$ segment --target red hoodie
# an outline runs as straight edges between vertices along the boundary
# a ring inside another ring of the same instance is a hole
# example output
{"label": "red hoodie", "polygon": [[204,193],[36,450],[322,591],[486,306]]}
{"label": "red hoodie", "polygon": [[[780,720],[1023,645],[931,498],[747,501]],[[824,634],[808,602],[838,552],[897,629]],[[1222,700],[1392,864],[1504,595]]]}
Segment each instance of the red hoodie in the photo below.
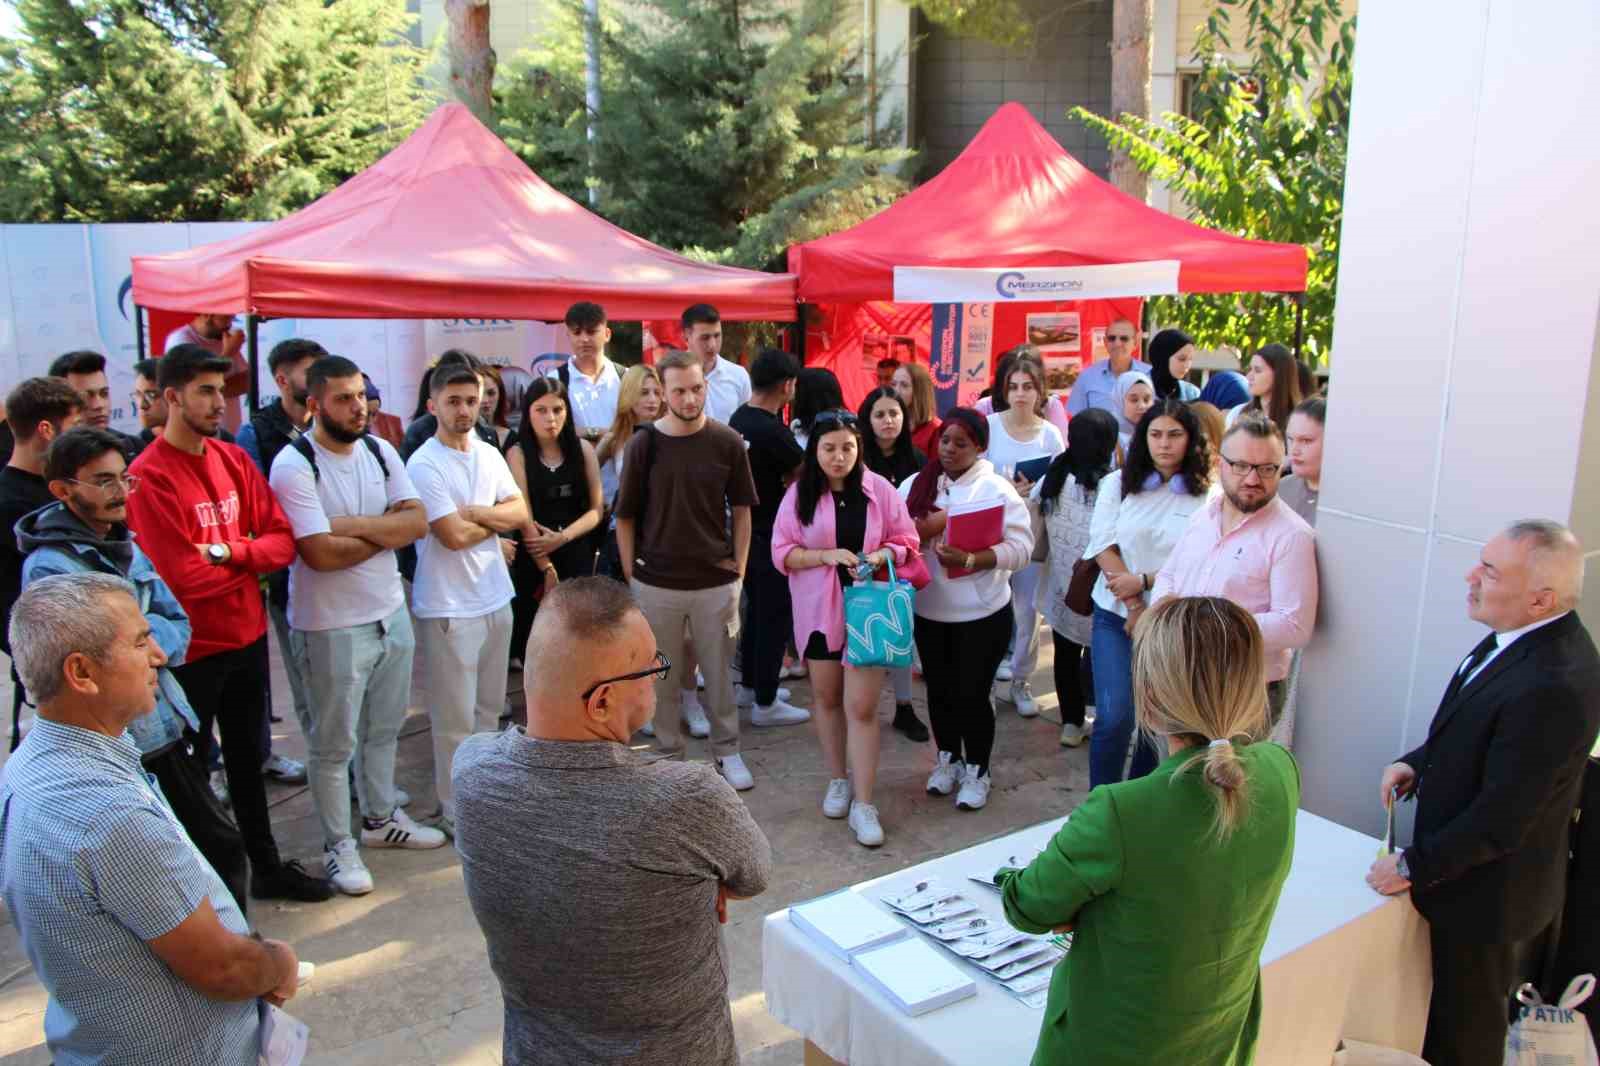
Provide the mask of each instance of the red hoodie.
{"label": "red hoodie", "polygon": [[[138,535],[139,543],[190,617],[193,633],[185,662],[248,646],[266,635],[266,615],[257,575],[278,571],[290,563],[296,553],[291,526],[253,461],[241,447],[207,439],[202,456],[189,455],[158,436],[133,462],[129,472],[140,478],[139,489],[128,498],[128,526]],[[232,556],[226,564],[214,565],[203,559],[195,544],[227,544]]]}

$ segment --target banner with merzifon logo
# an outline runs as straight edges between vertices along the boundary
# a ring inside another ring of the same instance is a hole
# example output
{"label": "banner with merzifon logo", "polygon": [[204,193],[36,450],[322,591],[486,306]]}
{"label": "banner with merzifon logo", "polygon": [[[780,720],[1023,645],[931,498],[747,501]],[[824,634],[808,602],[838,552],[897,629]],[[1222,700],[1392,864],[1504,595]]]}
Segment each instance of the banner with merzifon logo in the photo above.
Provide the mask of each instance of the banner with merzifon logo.
{"label": "banner with merzifon logo", "polygon": [[1179,260],[1163,260],[1114,264],[1068,267],[894,267],[894,293],[896,302],[961,303],[984,302],[1047,302],[1177,294],[1178,288]]}

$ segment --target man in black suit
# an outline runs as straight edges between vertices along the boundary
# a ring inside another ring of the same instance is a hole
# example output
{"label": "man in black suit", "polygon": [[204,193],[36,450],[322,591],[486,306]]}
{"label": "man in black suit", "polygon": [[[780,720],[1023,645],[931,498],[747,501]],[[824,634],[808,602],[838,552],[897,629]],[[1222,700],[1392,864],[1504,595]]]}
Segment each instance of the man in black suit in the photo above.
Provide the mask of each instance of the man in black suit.
{"label": "man in black suit", "polygon": [[1418,801],[1413,844],[1403,852],[1378,859],[1366,877],[1371,887],[1387,895],[1411,889],[1413,903],[1430,923],[1434,987],[1422,1057],[1434,1066],[1500,1066],[1507,1032],[1509,996],[1521,982],[1538,978],[1552,925],[1563,905],[1570,824],[1587,756],[1600,730],[1600,656],[1576,613],[1583,575],[1583,547],[1568,529],[1552,521],[1518,521],[1487,544],[1467,577],[1469,616],[1493,630],[1455,671],[1423,744],[1384,770],[1380,790],[1386,805],[1393,790]]}

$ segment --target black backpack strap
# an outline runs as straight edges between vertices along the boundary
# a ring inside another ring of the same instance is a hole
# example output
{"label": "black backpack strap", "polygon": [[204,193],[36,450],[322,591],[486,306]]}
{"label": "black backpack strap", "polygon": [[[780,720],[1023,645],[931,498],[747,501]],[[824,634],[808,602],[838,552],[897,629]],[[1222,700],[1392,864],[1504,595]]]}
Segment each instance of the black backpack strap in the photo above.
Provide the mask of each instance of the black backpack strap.
{"label": "black backpack strap", "polygon": [[309,434],[304,433],[293,439],[290,446],[306,460],[314,474],[314,481],[320,481],[320,472],[315,455],[314,449],[309,438]]}
{"label": "black backpack strap", "polygon": [[363,435],[362,440],[378,464],[386,481],[389,477],[390,471],[379,446],[377,438],[373,434],[368,433]]}
{"label": "black backpack strap", "polygon": [[570,392],[570,358],[560,363],[557,368],[557,377],[566,392]]}

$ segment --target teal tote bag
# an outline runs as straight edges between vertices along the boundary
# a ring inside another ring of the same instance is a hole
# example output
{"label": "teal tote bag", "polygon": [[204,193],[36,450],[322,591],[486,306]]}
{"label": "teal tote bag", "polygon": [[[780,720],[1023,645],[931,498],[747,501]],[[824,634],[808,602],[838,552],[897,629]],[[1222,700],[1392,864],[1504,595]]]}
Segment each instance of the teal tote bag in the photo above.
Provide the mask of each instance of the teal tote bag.
{"label": "teal tote bag", "polygon": [[888,581],[859,580],[843,590],[846,631],[845,661],[852,666],[896,668],[908,666],[912,663],[913,639],[913,589],[909,582],[897,579],[892,558],[887,563]]}

